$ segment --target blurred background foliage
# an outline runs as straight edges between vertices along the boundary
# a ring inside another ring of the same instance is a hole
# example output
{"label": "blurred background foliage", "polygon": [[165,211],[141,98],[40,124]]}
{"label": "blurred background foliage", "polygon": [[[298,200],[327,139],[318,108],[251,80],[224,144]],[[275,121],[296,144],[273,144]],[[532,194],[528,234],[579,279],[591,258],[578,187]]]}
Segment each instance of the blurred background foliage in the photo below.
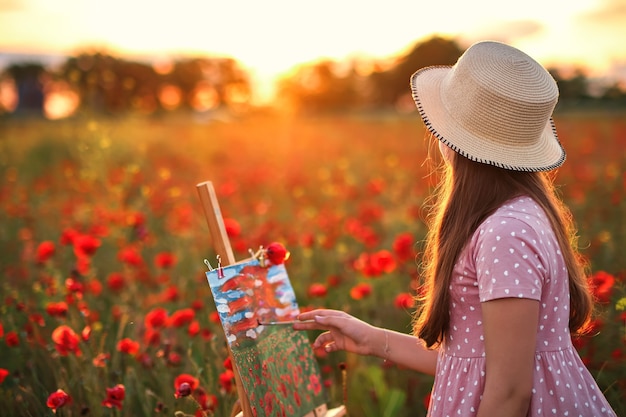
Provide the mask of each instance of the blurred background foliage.
{"label": "blurred background foliage", "polygon": [[[82,53],[68,58],[59,67],[49,68],[38,62],[13,63],[0,74],[0,115],[43,115],[49,118],[60,118],[82,113],[117,114],[128,112],[155,115],[177,111],[189,111],[206,112],[218,109],[239,112],[248,111],[257,107],[258,90],[247,71],[233,58],[196,57],[150,63],[127,60],[99,51]],[[301,113],[337,112],[390,109],[406,111],[413,106],[408,89],[408,79],[413,72],[428,65],[453,65],[464,50],[455,40],[436,36],[418,42],[403,55],[391,58],[344,61],[323,60],[300,65],[277,81],[272,108]],[[557,68],[549,69],[559,86],[561,95],[559,108],[578,107],[626,107],[626,88],[618,82],[601,86],[589,81],[583,69],[564,71]]]}

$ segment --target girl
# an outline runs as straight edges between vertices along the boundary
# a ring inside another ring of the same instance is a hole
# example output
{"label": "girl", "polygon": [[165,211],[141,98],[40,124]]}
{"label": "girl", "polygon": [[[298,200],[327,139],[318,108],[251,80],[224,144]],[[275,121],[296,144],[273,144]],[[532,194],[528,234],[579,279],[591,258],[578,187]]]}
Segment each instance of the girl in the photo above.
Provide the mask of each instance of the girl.
{"label": "girl", "polygon": [[316,310],[300,314],[300,320],[315,320],[311,323],[296,323],[293,328],[327,330],[314,341],[314,347],[323,347],[329,352],[341,350],[380,357],[417,371],[435,375],[428,416],[502,417],[517,416],[616,416],[571,343],[571,334],[583,332],[591,319],[592,301],[586,282],[586,271],[576,250],[573,225],[568,211],[555,195],[548,172],[560,166],[566,160],[551,117],[558,98],[557,84],[545,69],[523,52],[499,42],[480,42],[471,46],[452,67],[430,67],[417,71],[411,78],[412,95],[426,127],[437,140],[447,166],[438,190],[426,248],[424,268],[425,286],[414,321],[413,336],[375,327],[339,310]]}

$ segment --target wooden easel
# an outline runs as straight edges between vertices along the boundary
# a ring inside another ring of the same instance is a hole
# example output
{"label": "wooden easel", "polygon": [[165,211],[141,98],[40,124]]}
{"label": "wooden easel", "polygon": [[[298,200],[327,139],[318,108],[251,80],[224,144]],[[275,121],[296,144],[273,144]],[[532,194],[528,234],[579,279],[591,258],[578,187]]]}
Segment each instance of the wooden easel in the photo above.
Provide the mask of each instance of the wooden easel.
{"label": "wooden easel", "polygon": [[[220,257],[223,266],[227,266],[236,263],[236,262],[225,227],[218,201],[213,185],[209,180],[198,184],[196,186],[207,222],[209,228],[211,243],[215,251]],[[239,399],[239,404],[235,406],[230,417],[253,417],[249,400],[245,392],[239,372],[236,368],[235,362],[232,360],[236,386]],[[305,415],[295,417],[339,417],[347,415],[345,404],[329,410],[325,403]],[[232,358],[232,353],[229,347],[229,354]]]}

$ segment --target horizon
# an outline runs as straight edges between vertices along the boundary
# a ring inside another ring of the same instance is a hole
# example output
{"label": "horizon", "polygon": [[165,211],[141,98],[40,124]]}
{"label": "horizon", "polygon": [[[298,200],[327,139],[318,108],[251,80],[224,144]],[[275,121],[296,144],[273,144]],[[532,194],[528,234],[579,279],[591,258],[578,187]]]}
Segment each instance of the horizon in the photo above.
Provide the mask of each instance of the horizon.
{"label": "horizon", "polygon": [[[155,65],[160,62],[197,57],[204,58],[217,58],[226,57],[234,59],[249,74],[251,83],[255,84],[255,101],[259,104],[267,104],[274,99],[276,83],[281,77],[286,76],[296,67],[313,63],[326,58],[318,58],[305,62],[297,63],[281,72],[260,77],[253,68],[246,68],[241,61],[234,56],[227,56],[213,55],[208,52],[200,52],[187,54],[175,53],[171,55],[160,54],[150,55],[116,53],[108,50],[95,47],[87,47],[77,50],[72,53],[46,53],[12,52],[0,51],[0,72],[10,65],[32,63],[39,64],[52,71],[58,66],[63,64],[67,59],[82,53],[105,53],[116,58],[140,62],[150,65]],[[590,68],[580,65],[564,62],[550,66],[543,64],[546,68],[566,72],[581,70],[591,84],[603,86],[614,83],[619,83],[622,87],[626,86],[626,63],[622,72],[616,71],[612,73],[598,73],[590,74]],[[393,60],[401,56],[401,52],[396,55],[384,56],[348,57],[343,61],[339,59],[333,59],[334,62],[341,63],[351,59],[367,59],[377,61]],[[421,39],[406,47],[401,51],[405,53],[418,43],[428,39]],[[459,45],[463,50],[469,46]],[[457,39],[450,39],[459,43]],[[262,84],[259,89],[259,80]],[[439,36],[435,34],[431,36]]]}

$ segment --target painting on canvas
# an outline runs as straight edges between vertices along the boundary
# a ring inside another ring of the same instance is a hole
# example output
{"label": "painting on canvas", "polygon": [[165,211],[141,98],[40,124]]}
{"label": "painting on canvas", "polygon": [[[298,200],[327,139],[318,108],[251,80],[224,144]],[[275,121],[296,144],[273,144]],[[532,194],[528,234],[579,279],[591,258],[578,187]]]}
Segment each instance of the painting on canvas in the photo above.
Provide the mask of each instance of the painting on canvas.
{"label": "painting on canvas", "polygon": [[293,330],[291,325],[263,325],[262,323],[293,321],[299,313],[299,307],[284,264],[277,265],[269,264],[265,265],[254,259],[212,270],[206,273],[230,350],[254,415],[263,416],[304,415],[326,402],[319,368],[306,333]]}

